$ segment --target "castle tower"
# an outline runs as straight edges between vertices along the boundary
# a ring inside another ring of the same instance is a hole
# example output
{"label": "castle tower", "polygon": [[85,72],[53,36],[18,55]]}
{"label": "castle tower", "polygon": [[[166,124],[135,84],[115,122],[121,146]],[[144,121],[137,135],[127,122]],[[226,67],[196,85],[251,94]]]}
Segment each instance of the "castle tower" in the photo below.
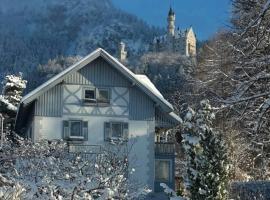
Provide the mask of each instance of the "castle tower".
{"label": "castle tower", "polygon": [[168,35],[173,36],[174,36],[175,32],[175,14],[171,7],[170,8],[167,19],[168,24],[167,29],[167,31]]}
{"label": "castle tower", "polygon": [[125,62],[127,57],[127,51],[125,49],[125,43],[124,42],[120,42],[119,47],[119,51],[118,49],[119,53],[119,59],[121,62]]}

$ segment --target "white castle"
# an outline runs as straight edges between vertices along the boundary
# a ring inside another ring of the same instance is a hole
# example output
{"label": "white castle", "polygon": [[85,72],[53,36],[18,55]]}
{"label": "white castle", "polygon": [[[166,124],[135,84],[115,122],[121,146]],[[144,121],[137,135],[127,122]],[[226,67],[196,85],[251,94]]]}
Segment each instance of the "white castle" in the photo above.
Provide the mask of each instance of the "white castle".
{"label": "white castle", "polygon": [[165,35],[161,36],[155,37],[152,44],[152,50],[155,52],[162,52],[164,51],[177,53],[178,51],[181,55],[192,56],[196,56],[196,37],[194,32],[193,31],[192,27],[189,28],[185,30],[180,30],[179,27],[176,31],[175,28],[175,15],[174,11],[170,8],[167,19],[168,24],[167,27],[167,32]]}

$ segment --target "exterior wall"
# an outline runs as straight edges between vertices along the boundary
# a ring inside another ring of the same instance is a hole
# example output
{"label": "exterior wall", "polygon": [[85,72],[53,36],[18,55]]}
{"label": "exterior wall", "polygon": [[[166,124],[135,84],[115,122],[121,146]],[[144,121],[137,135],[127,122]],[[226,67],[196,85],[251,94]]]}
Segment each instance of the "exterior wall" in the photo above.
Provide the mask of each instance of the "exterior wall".
{"label": "exterior wall", "polygon": [[194,35],[189,32],[190,33],[186,36],[184,36],[178,35],[178,33],[174,36],[169,35],[163,36],[163,39],[153,44],[153,51],[156,52],[161,52],[165,51],[178,53],[182,55],[190,56],[189,53],[188,48],[188,44],[192,45],[191,46],[191,55],[196,55],[196,39]]}
{"label": "exterior wall", "polygon": [[102,58],[97,58],[97,59],[90,63],[89,64],[78,71],[70,75],[65,78],[65,84],[71,84],[85,85],[106,86],[125,87],[129,87],[131,84],[127,79]]}
{"label": "exterior wall", "polygon": [[186,37],[186,55],[189,56],[195,56],[196,54],[196,38],[193,31],[192,32],[192,28],[188,33]]}
{"label": "exterior wall", "polygon": [[45,116],[58,117],[62,116],[62,93],[62,86],[63,85],[59,84],[57,85],[46,92],[37,98],[37,100],[35,103],[35,115],[38,116]]}
{"label": "exterior wall", "polygon": [[42,139],[62,139],[62,134],[63,120],[76,119],[83,119],[84,121],[88,121],[88,141],[82,142],[82,144],[97,145],[106,145],[106,142],[104,142],[104,122],[112,121],[129,122],[129,145],[133,145],[131,152],[129,156],[130,162],[130,166],[135,169],[134,174],[129,178],[132,180],[137,181],[137,183],[143,186],[147,186],[154,190],[154,160],[155,156],[154,151],[154,138],[155,126],[154,121],[140,121],[130,120],[126,117],[112,117],[96,116],[64,115],[62,118],[58,117],[48,117],[34,116],[34,123],[35,141]]}
{"label": "exterior wall", "polygon": [[155,116],[155,106],[153,101],[147,96],[142,91],[135,87],[132,87],[130,90],[130,99],[129,108],[130,114],[129,116],[131,120],[148,120],[153,121]]}
{"label": "exterior wall", "polygon": [[[104,60],[99,58],[80,70],[66,77],[63,82],[46,92],[38,98],[35,104],[35,115],[33,119],[34,142],[41,139],[62,139],[63,129],[63,121],[73,119],[88,121],[88,141],[83,141],[78,143],[92,145],[105,145],[104,138],[104,122],[113,121],[128,122],[129,126],[129,144],[134,144],[130,157],[131,167],[136,168],[132,178],[136,179],[143,186],[147,185],[154,190],[154,160],[155,156],[154,152],[155,112],[154,102],[149,97],[134,86],[124,77]],[[94,106],[84,104],[83,97],[83,89],[86,87],[95,87],[100,88],[105,87],[110,89],[111,101],[109,106]],[[136,157],[136,161],[132,167],[133,157]]]}
{"label": "exterior wall", "polygon": [[62,139],[62,129],[63,119],[60,117],[49,117],[35,116],[34,119],[33,123],[34,141],[37,141],[43,139],[47,139],[51,140],[56,139]]}
{"label": "exterior wall", "polygon": [[154,133],[155,131],[154,122],[148,121],[149,122],[143,121],[130,121],[130,136],[131,138],[129,142],[134,144],[134,145],[131,152],[130,159],[131,167],[136,169],[133,175],[130,176],[131,180],[133,179],[143,186],[147,185],[152,189],[154,189],[154,160],[155,156],[154,151]]}
{"label": "exterior wall", "polygon": [[127,117],[128,119],[129,113],[129,88],[119,87],[107,87],[110,89],[111,97],[111,102],[109,106],[90,106],[88,105],[83,102],[83,89],[88,86],[86,85],[64,85],[63,88],[63,115],[87,116],[91,115],[92,116],[105,116],[110,117],[108,116]]}

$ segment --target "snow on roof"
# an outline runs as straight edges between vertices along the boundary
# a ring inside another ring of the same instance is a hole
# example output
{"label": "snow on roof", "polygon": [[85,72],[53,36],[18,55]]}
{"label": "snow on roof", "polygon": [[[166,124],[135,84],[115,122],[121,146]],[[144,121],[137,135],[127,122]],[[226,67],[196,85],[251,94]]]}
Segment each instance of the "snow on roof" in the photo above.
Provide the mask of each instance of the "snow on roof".
{"label": "snow on roof", "polygon": [[171,117],[175,119],[178,123],[182,123],[183,122],[181,118],[176,114],[174,112],[170,112],[169,115]]}
{"label": "snow on roof", "polygon": [[141,82],[150,90],[157,96],[161,97],[159,98],[164,98],[163,96],[160,92],[151,81],[146,75],[140,74],[135,74],[135,75],[139,80]]}
{"label": "snow on roof", "polygon": [[[130,81],[136,85],[141,89],[154,101],[167,113],[173,112],[173,107],[162,95],[154,85],[148,78],[147,76],[143,75],[137,75],[135,74],[116,59],[104,50],[99,48],[76,63],[50,79],[46,82],[34,90],[23,97],[21,103],[26,104],[30,103],[34,100],[40,95],[45,92],[59,83],[68,75],[80,69],[100,56],[110,63],[114,67],[127,77]],[[172,117],[178,121],[180,119],[177,115],[173,113]]]}

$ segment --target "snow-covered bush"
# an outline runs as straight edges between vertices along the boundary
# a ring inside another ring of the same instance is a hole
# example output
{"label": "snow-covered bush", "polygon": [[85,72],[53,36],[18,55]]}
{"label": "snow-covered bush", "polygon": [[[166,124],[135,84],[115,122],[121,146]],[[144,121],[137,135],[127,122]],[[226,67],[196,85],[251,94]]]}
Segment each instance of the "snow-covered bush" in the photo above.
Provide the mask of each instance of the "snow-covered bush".
{"label": "snow-covered bush", "polygon": [[0,154],[0,165],[2,166],[0,170],[0,199],[4,198],[8,196],[12,199],[70,199],[133,199],[148,192],[142,188],[138,191],[129,191],[128,181],[127,177],[130,173],[129,163],[127,157],[127,152],[124,147],[116,146],[112,148],[102,148],[100,154],[83,154],[69,153],[67,144],[62,141],[42,141],[34,143],[17,137],[15,143],[7,140]]}
{"label": "snow-covered bush", "polygon": [[212,129],[211,127],[214,116],[213,112],[208,100],[205,100],[200,102],[200,109],[196,112],[189,107],[184,118],[183,129],[184,147],[186,151],[187,161],[187,188],[190,193],[190,198],[195,200],[200,199],[213,199],[222,200],[227,198],[227,186],[229,175],[229,166],[227,150],[226,146],[217,132]]}

